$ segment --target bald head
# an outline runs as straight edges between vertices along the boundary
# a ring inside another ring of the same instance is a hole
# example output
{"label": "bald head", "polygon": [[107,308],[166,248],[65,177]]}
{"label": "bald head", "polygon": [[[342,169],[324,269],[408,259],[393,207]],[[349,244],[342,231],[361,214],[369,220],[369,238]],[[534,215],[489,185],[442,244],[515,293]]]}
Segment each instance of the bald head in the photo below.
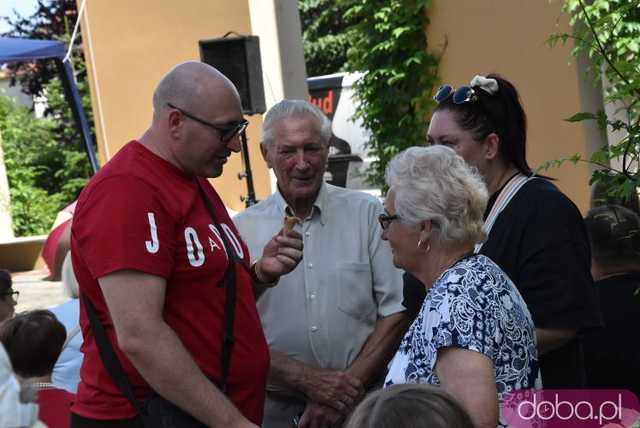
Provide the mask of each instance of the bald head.
{"label": "bald head", "polygon": [[215,102],[219,100],[227,100],[240,103],[240,99],[237,90],[231,81],[216,69],[210,65],[195,61],[190,61],[176,65],[162,78],[153,95],[154,123],[164,108],[170,103],[188,110],[197,110]]}

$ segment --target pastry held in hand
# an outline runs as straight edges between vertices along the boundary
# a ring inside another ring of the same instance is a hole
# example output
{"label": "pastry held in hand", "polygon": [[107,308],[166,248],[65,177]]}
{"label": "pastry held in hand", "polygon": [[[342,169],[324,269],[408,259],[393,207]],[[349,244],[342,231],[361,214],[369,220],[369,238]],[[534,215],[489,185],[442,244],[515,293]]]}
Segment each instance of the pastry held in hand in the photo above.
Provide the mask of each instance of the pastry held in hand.
{"label": "pastry held in hand", "polygon": [[286,234],[291,231],[292,231],[296,224],[301,221],[301,219],[297,217],[293,216],[285,216],[284,223],[284,228],[285,234]]}

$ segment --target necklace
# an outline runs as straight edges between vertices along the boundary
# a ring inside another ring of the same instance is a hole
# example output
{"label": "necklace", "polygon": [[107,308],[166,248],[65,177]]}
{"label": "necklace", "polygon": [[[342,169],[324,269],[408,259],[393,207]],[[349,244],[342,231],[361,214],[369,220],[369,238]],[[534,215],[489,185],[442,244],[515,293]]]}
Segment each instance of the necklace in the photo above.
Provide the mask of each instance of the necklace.
{"label": "necklace", "polygon": [[41,390],[56,389],[58,388],[50,382],[34,382],[30,384],[30,386],[39,391]]}

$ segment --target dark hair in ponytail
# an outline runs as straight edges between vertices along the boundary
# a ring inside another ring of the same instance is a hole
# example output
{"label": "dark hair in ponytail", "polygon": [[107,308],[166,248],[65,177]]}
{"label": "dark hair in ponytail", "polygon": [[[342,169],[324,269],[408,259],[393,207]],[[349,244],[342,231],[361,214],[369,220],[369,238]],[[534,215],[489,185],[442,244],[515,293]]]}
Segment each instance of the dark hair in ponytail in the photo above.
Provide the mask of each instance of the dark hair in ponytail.
{"label": "dark hair in ponytail", "polygon": [[492,133],[496,133],[500,141],[499,149],[501,157],[507,162],[513,164],[519,171],[528,176],[534,174],[526,161],[526,142],[527,122],[526,115],[521,105],[518,92],[512,83],[496,74],[490,74],[485,77],[495,79],[498,83],[499,90],[494,94],[490,94],[479,87],[473,87],[478,97],[478,101],[459,104],[454,104],[451,96],[438,104],[435,111],[444,110],[453,112],[456,122],[461,129],[471,132],[475,140],[481,141]]}

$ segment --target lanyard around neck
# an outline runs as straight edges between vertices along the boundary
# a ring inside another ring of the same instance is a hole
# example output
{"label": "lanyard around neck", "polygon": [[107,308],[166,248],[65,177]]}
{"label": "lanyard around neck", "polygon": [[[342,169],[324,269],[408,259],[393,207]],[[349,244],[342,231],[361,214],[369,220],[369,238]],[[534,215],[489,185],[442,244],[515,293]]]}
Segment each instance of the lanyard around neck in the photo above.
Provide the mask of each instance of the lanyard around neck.
{"label": "lanyard around neck", "polygon": [[[484,223],[484,228],[487,238],[490,234],[493,226],[499,214],[502,212],[517,193],[528,181],[532,180],[535,176],[528,177],[521,173],[518,173],[502,188]],[[475,254],[479,253],[484,243],[477,243],[475,246]]]}

